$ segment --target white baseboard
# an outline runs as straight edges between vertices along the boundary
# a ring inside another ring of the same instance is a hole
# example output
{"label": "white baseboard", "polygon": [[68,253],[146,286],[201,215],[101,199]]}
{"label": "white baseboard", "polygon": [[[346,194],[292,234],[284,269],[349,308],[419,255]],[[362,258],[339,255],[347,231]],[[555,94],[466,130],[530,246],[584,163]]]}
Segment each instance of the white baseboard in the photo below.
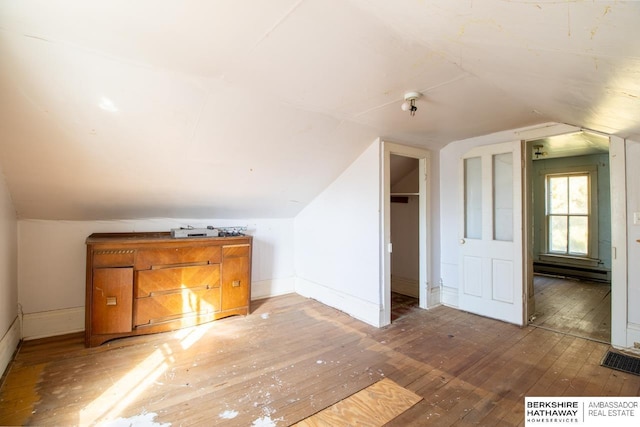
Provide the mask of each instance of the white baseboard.
{"label": "white baseboard", "polygon": [[[73,308],[47,311],[43,312],[24,314],[23,319],[23,339],[29,340],[54,336],[83,331],[85,328],[85,312],[84,307],[75,307]],[[261,281],[252,283],[252,299],[258,299],[295,292],[295,281],[292,277],[288,279],[281,279]]]}
{"label": "white baseboard", "polygon": [[458,296],[458,289],[444,286],[442,288],[442,294],[441,296],[442,300],[442,304],[450,307],[457,308],[459,307]]}
{"label": "white baseboard", "polygon": [[415,298],[419,298],[419,281],[412,279],[392,276],[391,281],[391,291],[404,295],[410,296]]}
{"label": "white baseboard", "polygon": [[438,306],[442,304],[442,296],[440,287],[432,287],[431,289],[430,287],[430,292],[427,299],[428,300],[428,304],[427,308],[432,308]]}
{"label": "white baseboard", "polygon": [[14,354],[20,342],[20,324],[17,315],[12,324],[0,341],[0,377],[3,374],[11,362]]}
{"label": "white baseboard", "polygon": [[75,307],[73,308],[56,310],[34,313],[24,314],[23,319],[23,339],[29,340],[83,331],[85,328],[85,312],[84,307]]}
{"label": "white baseboard", "polygon": [[[635,352],[640,353],[640,325],[633,323],[627,323],[627,342],[628,350]],[[635,346],[637,342],[637,347]]]}
{"label": "white baseboard", "polygon": [[295,278],[291,277],[292,278],[267,280],[252,282],[251,291],[251,300],[256,300],[295,292]]}
{"label": "white baseboard", "polygon": [[295,292],[305,297],[314,299],[324,304],[342,311],[359,320],[376,327],[380,327],[380,311],[381,307],[377,304],[362,300],[355,297],[316,283],[311,282],[301,278],[296,278]]}

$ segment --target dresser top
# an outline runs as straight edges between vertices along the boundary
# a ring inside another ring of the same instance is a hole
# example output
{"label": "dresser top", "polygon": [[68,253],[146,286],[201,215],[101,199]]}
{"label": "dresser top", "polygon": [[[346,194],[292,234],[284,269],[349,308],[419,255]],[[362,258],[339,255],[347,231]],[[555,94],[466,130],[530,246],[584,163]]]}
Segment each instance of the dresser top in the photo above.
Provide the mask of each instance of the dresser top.
{"label": "dresser top", "polygon": [[172,242],[195,241],[227,241],[252,239],[252,236],[247,235],[241,236],[211,237],[199,237],[177,238],[173,238],[170,232],[125,232],[121,233],[94,233],[87,237],[86,244],[107,243],[124,242],[128,243],[145,242]]}

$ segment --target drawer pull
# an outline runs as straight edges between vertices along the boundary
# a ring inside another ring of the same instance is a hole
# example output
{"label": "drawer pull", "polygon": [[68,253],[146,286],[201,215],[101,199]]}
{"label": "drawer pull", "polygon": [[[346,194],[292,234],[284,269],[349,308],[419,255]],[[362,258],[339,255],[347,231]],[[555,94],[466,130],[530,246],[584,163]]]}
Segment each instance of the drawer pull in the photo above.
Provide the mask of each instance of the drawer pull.
{"label": "drawer pull", "polygon": [[106,297],[106,305],[109,306],[116,306],[117,304],[117,298],[115,297]]}
{"label": "drawer pull", "polygon": [[233,281],[232,282],[232,287],[240,287],[241,283],[241,281],[239,280],[235,280]]}
{"label": "drawer pull", "polygon": [[147,294],[139,295],[135,298],[141,299],[139,298],[150,298],[159,296],[163,295],[167,295],[179,293],[185,294],[199,290],[211,290],[217,287],[209,284],[204,284],[206,285],[187,287],[189,288],[177,288],[150,292]]}

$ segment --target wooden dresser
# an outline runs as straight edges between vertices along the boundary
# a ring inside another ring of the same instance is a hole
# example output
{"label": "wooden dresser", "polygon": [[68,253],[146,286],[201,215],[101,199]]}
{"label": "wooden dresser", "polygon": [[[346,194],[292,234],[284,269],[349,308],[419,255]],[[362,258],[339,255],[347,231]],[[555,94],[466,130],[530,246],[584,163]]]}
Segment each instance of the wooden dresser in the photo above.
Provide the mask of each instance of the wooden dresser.
{"label": "wooden dresser", "polygon": [[147,233],[101,233],[93,234],[87,238],[85,345],[91,347],[99,345],[108,340],[121,337],[168,331],[199,324],[232,315],[245,315],[249,313],[250,297],[252,236],[177,238],[172,238],[169,232]]}

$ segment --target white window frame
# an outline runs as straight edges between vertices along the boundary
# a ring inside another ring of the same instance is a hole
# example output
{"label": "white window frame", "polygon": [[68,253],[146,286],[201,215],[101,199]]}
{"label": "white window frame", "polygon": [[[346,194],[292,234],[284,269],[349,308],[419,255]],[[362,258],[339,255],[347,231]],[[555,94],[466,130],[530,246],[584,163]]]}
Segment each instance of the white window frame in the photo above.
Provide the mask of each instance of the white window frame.
{"label": "white window frame", "polygon": [[[552,169],[547,169],[541,172],[543,180],[543,192],[545,199],[544,224],[544,249],[545,253],[541,255],[541,259],[553,259],[557,261],[561,258],[563,262],[580,264],[587,262],[591,264],[597,265],[598,261],[598,196],[597,165],[589,165]],[[560,254],[549,251],[549,220],[548,205],[549,201],[548,186],[548,178],[555,176],[569,176],[571,175],[587,175],[589,184],[589,221],[588,229],[589,237],[587,255],[567,254]]]}

